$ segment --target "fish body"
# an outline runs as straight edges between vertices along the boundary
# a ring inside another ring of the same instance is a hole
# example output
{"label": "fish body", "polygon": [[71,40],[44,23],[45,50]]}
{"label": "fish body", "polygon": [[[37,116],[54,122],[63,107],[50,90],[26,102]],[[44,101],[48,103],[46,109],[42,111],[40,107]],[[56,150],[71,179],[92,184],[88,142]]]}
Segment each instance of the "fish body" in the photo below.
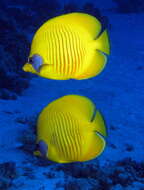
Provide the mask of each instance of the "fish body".
{"label": "fish body", "polygon": [[36,155],[44,156],[47,158],[58,163],[81,162],[85,161],[90,160],[98,156],[104,150],[105,144],[106,128],[102,117],[99,111],[97,111],[94,104],[87,98],[83,96],[73,95],[67,95],[56,100],[52,102],[42,110],[38,119],[37,128],[37,144],[41,144],[35,154]]}
{"label": "fish body", "polygon": [[[85,79],[96,76],[98,74],[103,70],[107,61],[107,57],[106,54],[109,54],[109,44],[108,35],[106,30],[101,34],[101,23],[94,17],[90,15],[82,13],[70,13],[53,18],[49,20],[40,27],[37,31],[33,38],[29,58],[30,61],[24,65],[23,70],[29,72],[31,72],[43,77],[51,79],[63,80],[70,79]],[[42,60],[34,58],[40,56]]]}

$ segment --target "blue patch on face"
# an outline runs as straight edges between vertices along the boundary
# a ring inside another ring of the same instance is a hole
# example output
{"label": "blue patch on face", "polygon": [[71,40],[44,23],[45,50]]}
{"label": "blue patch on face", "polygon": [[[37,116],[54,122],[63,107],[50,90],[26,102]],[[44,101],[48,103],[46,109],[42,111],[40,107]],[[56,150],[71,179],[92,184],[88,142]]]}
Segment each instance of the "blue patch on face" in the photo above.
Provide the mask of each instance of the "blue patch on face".
{"label": "blue patch on face", "polygon": [[40,152],[42,157],[46,157],[48,149],[48,147],[46,143],[42,140],[40,140],[38,144],[38,148]]}
{"label": "blue patch on face", "polygon": [[38,73],[40,70],[40,68],[43,63],[43,60],[41,56],[36,54],[34,55],[30,58],[29,58],[28,62],[30,65],[31,63],[33,67]]}

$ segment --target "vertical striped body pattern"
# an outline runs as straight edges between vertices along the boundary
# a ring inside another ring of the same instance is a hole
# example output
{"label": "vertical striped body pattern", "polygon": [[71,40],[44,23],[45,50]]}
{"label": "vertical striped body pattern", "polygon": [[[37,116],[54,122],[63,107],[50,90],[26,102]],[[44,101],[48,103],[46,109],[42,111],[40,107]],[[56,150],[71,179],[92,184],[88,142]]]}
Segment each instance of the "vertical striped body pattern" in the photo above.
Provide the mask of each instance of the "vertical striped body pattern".
{"label": "vertical striped body pattern", "polygon": [[[49,151],[50,151],[51,147],[56,152],[57,156],[60,160],[71,161],[79,160],[81,158],[82,150],[82,136],[79,129],[79,123],[76,118],[72,117],[70,113],[61,112],[49,111],[51,112],[47,113],[47,123],[45,127],[45,125],[40,127],[39,130],[45,130],[47,127],[47,130],[49,134],[46,134],[46,142],[48,143]],[[48,156],[52,153],[48,152]]]}
{"label": "vertical striped body pattern", "polygon": [[59,74],[64,77],[71,77],[75,76],[75,73],[79,72],[83,67],[83,62],[86,51],[86,47],[85,44],[81,39],[77,32],[72,31],[71,27],[67,26],[57,25],[52,25],[47,28],[47,31],[45,31],[44,39],[46,44],[47,54],[47,59],[46,57],[47,64],[53,65],[53,72]]}
{"label": "vertical striped body pattern", "polygon": [[60,113],[58,114],[53,114],[53,119],[52,124],[51,122],[53,128],[53,132],[50,139],[50,143],[56,148],[58,153],[61,159],[73,161],[74,160],[78,160],[80,159],[82,146],[81,145],[81,135],[80,133],[78,121],[76,119],[72,118],[70,114],[68,113]]}

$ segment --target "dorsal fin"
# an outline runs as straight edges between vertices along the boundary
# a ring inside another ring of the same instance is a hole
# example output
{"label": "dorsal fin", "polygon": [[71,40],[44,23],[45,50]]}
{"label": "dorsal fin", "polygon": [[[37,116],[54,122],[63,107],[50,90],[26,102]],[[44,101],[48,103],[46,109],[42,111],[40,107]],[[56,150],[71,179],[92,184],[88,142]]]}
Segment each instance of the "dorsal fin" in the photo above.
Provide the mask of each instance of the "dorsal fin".
{"label": "dorsal fin", "polygon": [[75,12],[73,13],[65,14],[51,19],[46,22],[43,26],[47,26],[45,25],[54,23],[61,24],[68,24],[74,27],[74,26],[81,27],[87,31],[92,37],[93,39],[98,36],[101,31],[101,24],[95,17],[88,14]]}

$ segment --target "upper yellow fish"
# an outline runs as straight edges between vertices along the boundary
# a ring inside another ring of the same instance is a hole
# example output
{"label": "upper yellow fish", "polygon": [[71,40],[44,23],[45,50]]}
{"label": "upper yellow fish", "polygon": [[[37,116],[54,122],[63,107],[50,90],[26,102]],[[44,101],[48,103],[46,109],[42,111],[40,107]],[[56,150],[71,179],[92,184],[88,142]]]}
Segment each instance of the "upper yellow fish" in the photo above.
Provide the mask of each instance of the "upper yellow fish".
{"label": "upper yellow fish", "polygon": [[70,13],[53,18],[44,23],[36,32],[32,41],[30,54],[27,63],[23,66],[23,70],[27,72],[31,72],[40,76],[51,79],[63,80],[68,79],[85,79],[93,77],[99,74],[103,69],[107,61],[107,56],[105,56],[109,54],[109,43],[107,31],[102,32],[101,23],[94,17],[90,15],[82,13]]}
{"label": "upper yellow fish", "polygon": [[46,107],[44,108],[39,116],[37,126],[37,149],[33,154],[46,157],[51,160],[60,163],[66,163],[80,161],[80,162],[89,160],[94,158],[101,154],[104,149],[105,145],[106,128],[102,117],[99,111],[97,111],[94,104],[87,98],[83,96],[73,95],[67,95],[56,100],[52,102]]}

